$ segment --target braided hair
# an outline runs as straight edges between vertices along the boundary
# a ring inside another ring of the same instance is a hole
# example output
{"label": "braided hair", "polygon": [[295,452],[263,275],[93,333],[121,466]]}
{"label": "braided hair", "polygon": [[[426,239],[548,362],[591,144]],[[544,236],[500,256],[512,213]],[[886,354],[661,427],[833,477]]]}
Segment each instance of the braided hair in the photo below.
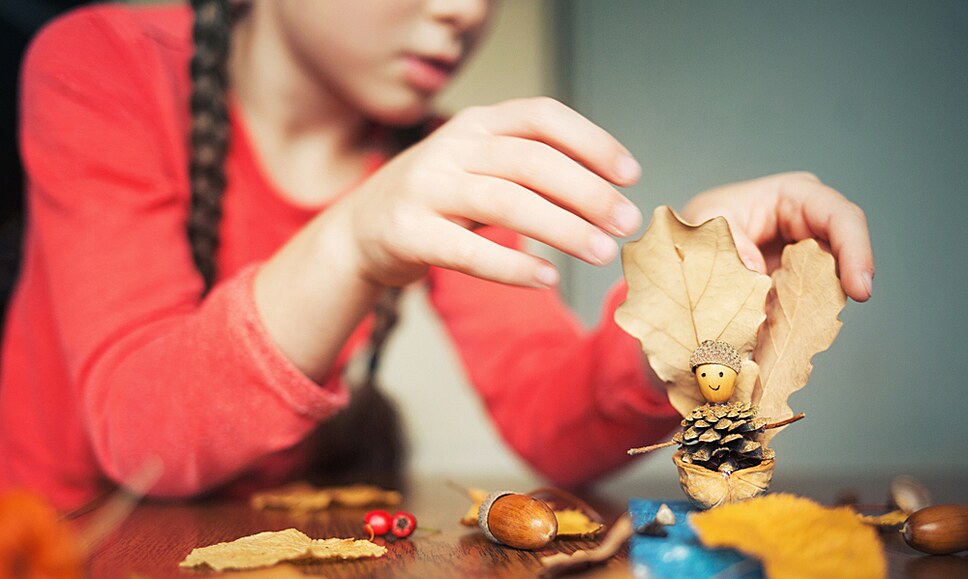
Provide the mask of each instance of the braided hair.
{"label": "braided hair", "polygon": [[[230,137],[227,100],[228,78],[227,68],[233,15],[229,0],[191,0],[195,18],[193,27],[194,51],[190,66],[192,85],[190,104],[191,112],[191,154],[189,162],[191,197],[187,228],[194,263],[203,279],[205,294],[211,289],[217,276],[216,256],[219,245],[219,227],[222,217],[222,199],[227,183],[224,165]],[[374,327],[369,340],[369,355],[365,378],[354,392],[349,406],[330,419],[321,423],[307,440],[312,449],[312,463],[304,475],[310,481],[319,484],[342,484],[365,482],[400,488],[405,449],[397,408],[378,389],[375,379],[386,342],[398,319],[399,289],[392,288],[386,291],[376,307]],[[420,138],[411,128],[391,134],[390,145],[402,149]]]}

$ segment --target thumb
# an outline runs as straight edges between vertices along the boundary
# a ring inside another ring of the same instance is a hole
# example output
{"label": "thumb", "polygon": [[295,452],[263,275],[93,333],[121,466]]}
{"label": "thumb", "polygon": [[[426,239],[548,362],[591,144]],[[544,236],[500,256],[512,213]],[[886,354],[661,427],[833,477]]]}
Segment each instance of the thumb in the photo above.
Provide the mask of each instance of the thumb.
{"label": "thumb", "polygon": [[735,245],[740,258],[746,267],[760,273],[767,274],[767,269],[765,259],[762,253],[758,247],[749,237],[742,233],[734,231],[733,236]]}

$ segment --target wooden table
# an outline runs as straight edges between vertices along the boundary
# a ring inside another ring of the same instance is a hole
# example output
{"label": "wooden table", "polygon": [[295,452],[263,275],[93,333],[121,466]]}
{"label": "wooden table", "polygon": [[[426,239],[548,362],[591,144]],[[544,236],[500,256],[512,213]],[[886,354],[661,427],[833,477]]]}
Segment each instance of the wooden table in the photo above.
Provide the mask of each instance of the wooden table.
{"label": "wooden table", "polygon": [[[180,570],[178,564],[192,549],[263,531],[296,527],[313,538],[338,537],[365,537],[360,525],[365,509],[339,508],[308,515],[298,515],[277,511],[256,511],[243,501],[207,501],[192,503],[168,503],[146,502],[139,505],[118,529],[110,534],[91,557],[88,570],[90,578],[185,579],[208,576],[259,579],[308,576],[351,577],[535,577],[542,571],[538,556],[594,546],[595,542],[560,541],[540,552],[519,551],[489,543],[477,529],[460,525],[459,520],[471,503],[442,478],[418,477],[405,488],[402,508],[413,512],[419,520],[420,530],[408,540],[385,541],[389,554],[379,559],[322,563],[297,567],[283,566],[269,570],[219,574]],[[830,505],[843,490],[856,492],[862,501],[877,501],[885,497],[891,476],[871,476],[861,480],[811,479],[778,473],[771,490],[794,492]],[[957,556],[923,556],[906,546],[897,534],[883,535],[892,577],[968,577],[968,555]],[[683,498],[677,487],[669,482],[636,481],[624,486],[608,485],[600,492],[582,494],[610,522],[624,512],[629,496],[676,500]],[[959,476],[919,477],[933,493],[936,502],[968,502],[968,479]],[[631,577],[625,550],[606,564],[583,572],[580,577]],[[525,481],[489,480],[458,480],[459,484],[493,489],[532,490]],[[77,520],[82,526],[91,514]]]}

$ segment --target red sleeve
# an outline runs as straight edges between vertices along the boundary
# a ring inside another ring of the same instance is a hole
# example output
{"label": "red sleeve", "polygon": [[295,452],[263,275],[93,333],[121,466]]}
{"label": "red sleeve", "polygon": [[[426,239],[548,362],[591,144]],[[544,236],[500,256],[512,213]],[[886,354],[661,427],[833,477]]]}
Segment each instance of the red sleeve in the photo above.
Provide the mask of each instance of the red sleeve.
{"label": "red sleeve", "polygon": [[24,67],[22,103],[22,149],[29,180],[30,237],[47,291],[57,324],[55,334],[72,386],[72,393],[103,471],[116,481],[127,479],[151,454],[162,458],[165,473],[153,492],[162,495],[191,495],[228,480],[257,459],[295,444],[319,421],[347,403],[347,392],[335,378],[321,387],[300,374],[274,346],[256,312],[252,293],[253,267],[219,283],[206,299],[200,301],[201,281],[192,264],[185,231],[188,198],[183,125],[178,119],[181,104],[173,102],[172,73],[121,13],[101,9],[77,13],[48,27],[33,44]]}
{"label": "red sleeve", "polygon": [[[670,431],[680,418],[665,396],[646,379],[645,360],[638,343],[612,321],[612,313],[624,298],[625,284],[616,287],[606,301],[601,326],[587,332],[553,290],[538,290],[505,286],[450,271],[434,270],[431,277],[431,296],[461,354],[467,372],[507,443],[539,472],[557,484],[577,486],[628,462],[627,449],[653,442]],[[510,232],[487,228],[480,232],[503,245],[515,246],[519,239]]]}

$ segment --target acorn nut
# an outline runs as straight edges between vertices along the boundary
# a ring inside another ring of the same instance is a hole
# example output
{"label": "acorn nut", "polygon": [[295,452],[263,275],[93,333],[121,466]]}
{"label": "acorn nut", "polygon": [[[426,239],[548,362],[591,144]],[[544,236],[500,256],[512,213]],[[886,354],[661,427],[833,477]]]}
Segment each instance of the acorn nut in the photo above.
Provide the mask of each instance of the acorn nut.
{"label": "acorn nut", "polygon": [[911,514],[906,521],[901,531],[906,542],[913,548],[929,554],[950,554],[968,549],[968,506],[951,504],[926,507]]}
{"label": "acorn nut", "polygon": [[478,509],[478,524],[487,538],[496,543],[523,550],[533,550],[542,548],[556,537],[558,524],[554,512],[545,502],[530,496],[506,491],[500,491],[489,494]]}

